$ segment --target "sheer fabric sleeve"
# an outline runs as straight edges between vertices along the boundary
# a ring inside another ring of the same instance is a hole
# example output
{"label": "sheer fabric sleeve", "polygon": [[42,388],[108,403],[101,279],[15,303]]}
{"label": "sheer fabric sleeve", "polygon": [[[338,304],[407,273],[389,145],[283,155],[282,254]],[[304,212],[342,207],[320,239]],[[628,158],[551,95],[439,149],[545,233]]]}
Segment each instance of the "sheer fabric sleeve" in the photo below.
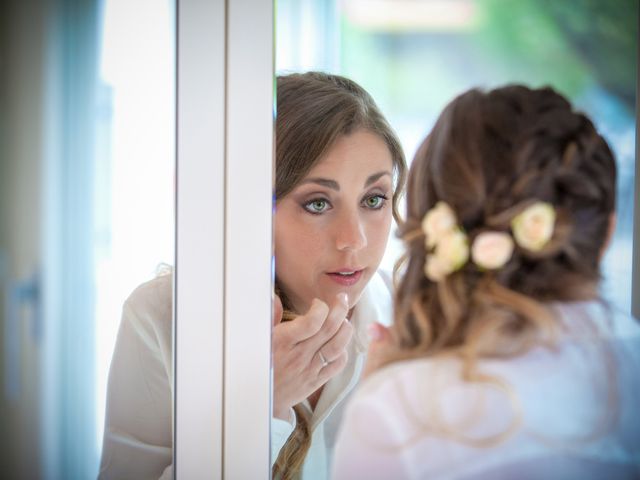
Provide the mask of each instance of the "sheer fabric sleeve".
{"label": "sheer fabric sleeve", "polygon": [[151,282],[138,288],[125,303],[109,375],[103,447],[99,479],[118,479],[125,478],[148,479],[168,479],[173,477],[172,464],[172,381],[171,354],[171,288],[169,279],[161,279],[170,284],[164,286]]}

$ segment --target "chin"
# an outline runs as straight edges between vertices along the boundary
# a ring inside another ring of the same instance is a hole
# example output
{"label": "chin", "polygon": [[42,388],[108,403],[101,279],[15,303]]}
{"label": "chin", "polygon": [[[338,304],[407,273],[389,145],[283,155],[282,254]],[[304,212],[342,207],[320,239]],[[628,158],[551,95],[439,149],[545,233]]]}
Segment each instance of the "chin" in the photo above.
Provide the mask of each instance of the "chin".
{"label": "chin", "polygon": [[349,294],[349,309],[351,309],[356,306],[360,299],[364,290],[365,289],[361,289],[353,294]]}

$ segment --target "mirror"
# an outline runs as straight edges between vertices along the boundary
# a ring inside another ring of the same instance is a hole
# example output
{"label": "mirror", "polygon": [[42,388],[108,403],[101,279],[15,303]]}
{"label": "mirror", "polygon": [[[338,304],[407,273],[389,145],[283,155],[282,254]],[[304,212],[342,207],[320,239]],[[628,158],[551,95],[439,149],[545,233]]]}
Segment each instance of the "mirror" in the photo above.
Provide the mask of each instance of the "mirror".
{"label": "mirror", "polygon": [[[628,12],[637,10],[637,2],[616,2],[597,6],[591,2],[574,2],[470,0],[449,1],[359,0],[308,1],[280,0],[276,9],[276,69],[278,74],[319,70],[343,75],[357,82],[371,94],[397,134],[409,161],[445,105],[457,95],[473,87],[490,88],[509,83],[523,83],[533,87],[551,85],[569,98],[577,108],[593,118],[613,149],[618,163],[617,225],[614,237],[603,263],[603,294],[617,310],[630,314],[632,294],[633,213],[636,121],[635,113],[637,18]],[[314,410],[312,401],[307,404],[312,441],[302,468],[304,478],[322,478],[330,468],[333,442],[345,399],[354,384],[337,375],[326,386],[317,403],[321,408]],[[395,239],[392,227],[388,247],[379,268],[389,272],[402,251],[401,243]],[[282,418],[272,429],[272,444],[284,445],[290,430]],[[278,211],[275,216],[276,274],[278,278],[278,255],[287,256],[287,252],[278,252]]]}

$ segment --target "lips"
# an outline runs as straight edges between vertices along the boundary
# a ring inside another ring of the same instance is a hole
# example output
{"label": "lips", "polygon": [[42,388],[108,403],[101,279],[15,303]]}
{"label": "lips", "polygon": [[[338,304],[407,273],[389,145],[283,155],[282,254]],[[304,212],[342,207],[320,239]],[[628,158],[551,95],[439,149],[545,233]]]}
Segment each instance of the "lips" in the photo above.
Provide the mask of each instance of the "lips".
{"label": "lips", "polygon": [[346,269],[341,269],[334,272],[327,272],[327,276],[332,280],[338,284],[344,286],[351,286],[355,284],[359,281],[362,276],[364,269],[352,269],[344,268]]}

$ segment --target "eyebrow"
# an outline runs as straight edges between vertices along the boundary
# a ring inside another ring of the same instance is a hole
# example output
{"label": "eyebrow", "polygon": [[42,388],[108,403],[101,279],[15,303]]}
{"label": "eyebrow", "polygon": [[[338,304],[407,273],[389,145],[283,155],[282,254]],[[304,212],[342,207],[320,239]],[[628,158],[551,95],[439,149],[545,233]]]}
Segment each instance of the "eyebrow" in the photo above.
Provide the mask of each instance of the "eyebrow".
{"label": "eyebrow", "polygon": [[386,175],[390,176],[391,178],[391,173],[387,171],[382,171],[368,177],[368,178],[365,183],[365,187],[368,187],[382,177]]}
{"label": "eyebrow", "polygon": [[339,185],[336,181],[324,178],[319,178],[313,177],[315,178],[310,178],[305,180],[300,183],[302,184],[313,183],[318,184],[337,191],[341,191]]}
{"label": "eyebrow", "polygon": [[[321,185],[332,189],[336,191],[340,191],[340,185],[335,181],[330,179],[318,177],[315,177],[304,180],[301,184],[313,183]],[[374,183],[383,176],[387,175],[391,178],[391,173],[387,171],[383,171],[370,175],[365,182],[364,186],[367,187]]]}

